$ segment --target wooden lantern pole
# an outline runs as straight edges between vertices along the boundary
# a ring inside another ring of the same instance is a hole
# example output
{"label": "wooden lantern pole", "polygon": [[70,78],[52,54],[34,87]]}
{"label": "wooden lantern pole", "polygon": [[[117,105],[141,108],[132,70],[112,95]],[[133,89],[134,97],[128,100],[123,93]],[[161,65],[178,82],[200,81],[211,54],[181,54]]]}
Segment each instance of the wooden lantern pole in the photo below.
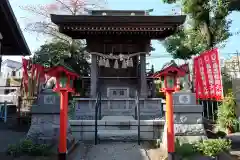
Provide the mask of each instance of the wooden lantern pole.
{"label": "wooden lantern pole", "polygon": [[[58,152],[58,160],[66,160],[67,158],[67,144],[68,124],[68,93],[70,92],[74,93],[74,89],[72,88],[70,83],[71,79],[75,80],[74,79],[79,77],[80,76],[75,73],[67,70],[62,66],[61,65],[54,67],[53,67],[44,72],[50,76],[55,77],[56,77],[56,85],[53,91],[60,93],[60,131],[59,135]],[[61,86],[60,84],[61,82]]]}
{"label": "wooden lantern pole", "polygon": [[59,145],[59,160],[66,160],[67,148],[67,129],[68,123],[67,125],[68,107],[68,90],[64,88],[63,88],[59,90],[60,94],[60,103],[60,128]]}
{"label": "wooden lantern pole", "polygon": [[168,160],[174,160],[175,144],[174,126],[174,122],[173,107],[173,95],[172,97],[173,90],[171,89],[166,89],[166,114],[167,130],[167,140],[168,156]]}

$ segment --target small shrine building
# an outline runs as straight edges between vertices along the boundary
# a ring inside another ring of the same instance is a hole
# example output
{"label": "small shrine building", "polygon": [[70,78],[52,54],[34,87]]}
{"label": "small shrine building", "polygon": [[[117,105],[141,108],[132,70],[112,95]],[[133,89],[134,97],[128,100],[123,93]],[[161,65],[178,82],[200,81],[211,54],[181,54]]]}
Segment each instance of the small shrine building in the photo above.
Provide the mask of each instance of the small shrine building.
{"label": "small shrine building", "polygon": [[77,102],[76,113],[77,119],[94,119],[94,111],[96,98],[99,92],[101,93],[102,115],[115,115],[134,116],[135,112],[134,110],[135,106],[136,94],[137,92],[140,101],[140,105],[142,109],[141,113],[142,119],[149,119],[159,117],[161,112],[160,109],[161,98],[156,98],[148,91],[152,89],[149,82],[153,82],[153,78],[147,78],[146,67],[146,56],[148,56],[152,48],[151,45],[151,40],[155,39],[162,40],[178,31],[179,28],[185,21],[186,16],[151,16],[145,13],[147,11],[137,10],[93,10],[91,15],[79,15],[75,16],[71,15],[51,15],[52,22],[58,25],[60,32],[74,39],[81,39],[86,40],[87,47],[87,51],[91,56],[91,74],[85,79],[89,79],[89,97],[83,98],[74,98]]}

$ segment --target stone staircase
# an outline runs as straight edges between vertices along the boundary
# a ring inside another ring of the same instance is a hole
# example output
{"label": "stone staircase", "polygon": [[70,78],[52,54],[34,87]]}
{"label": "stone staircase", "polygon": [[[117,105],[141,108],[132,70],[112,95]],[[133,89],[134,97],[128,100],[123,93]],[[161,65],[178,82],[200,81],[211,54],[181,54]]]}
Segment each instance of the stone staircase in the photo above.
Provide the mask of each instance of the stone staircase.
{"label": "stone staircase", "polygon": [[138,135],[137,126],[130,126],[130,121],[135,121],[135,119],[131,116],[105,116],[101,119],[108,122],[107,123],[108,125],[103,126],[105,127],[99,127],[98,130],[98,136],[99,140],[103,140],[105,141],[109,140],[114,141],[112,140],[119,141],[136,141],[138,137]]}

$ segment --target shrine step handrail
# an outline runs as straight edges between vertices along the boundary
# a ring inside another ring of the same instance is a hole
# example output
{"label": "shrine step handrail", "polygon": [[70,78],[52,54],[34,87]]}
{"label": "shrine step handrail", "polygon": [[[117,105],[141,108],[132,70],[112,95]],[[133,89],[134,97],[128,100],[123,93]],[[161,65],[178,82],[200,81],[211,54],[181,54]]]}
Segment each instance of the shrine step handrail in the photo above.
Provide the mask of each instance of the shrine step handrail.
{"label": "shrine step handrail", "polygon": [[102,119],[101,118],[101,92],[99,92],[98,91],[97,96],[95,103],[95,145],[97,145],[98,141],[98,120]]}
{"label": "shrine step handrail", "polygon": [[135,107],[135,118],[138,122],[137,126],[138,128],[138,145],[140,145],[140,111],[139,98],[139,94],[137,90],[136,92]]}

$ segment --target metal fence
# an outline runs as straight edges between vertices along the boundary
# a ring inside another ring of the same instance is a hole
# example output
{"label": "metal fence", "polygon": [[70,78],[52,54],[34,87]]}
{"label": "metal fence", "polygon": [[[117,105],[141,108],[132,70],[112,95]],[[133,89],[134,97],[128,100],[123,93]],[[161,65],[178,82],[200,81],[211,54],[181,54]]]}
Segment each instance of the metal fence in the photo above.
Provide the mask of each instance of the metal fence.
{"label": "metal fence", "polygon": [[211,100],[198,100],[199,104],[203,106],[203,117],[208,120],[210,120],[214,122],[216,121],[217,117],[218,106],[222,103],[221,101]]}

